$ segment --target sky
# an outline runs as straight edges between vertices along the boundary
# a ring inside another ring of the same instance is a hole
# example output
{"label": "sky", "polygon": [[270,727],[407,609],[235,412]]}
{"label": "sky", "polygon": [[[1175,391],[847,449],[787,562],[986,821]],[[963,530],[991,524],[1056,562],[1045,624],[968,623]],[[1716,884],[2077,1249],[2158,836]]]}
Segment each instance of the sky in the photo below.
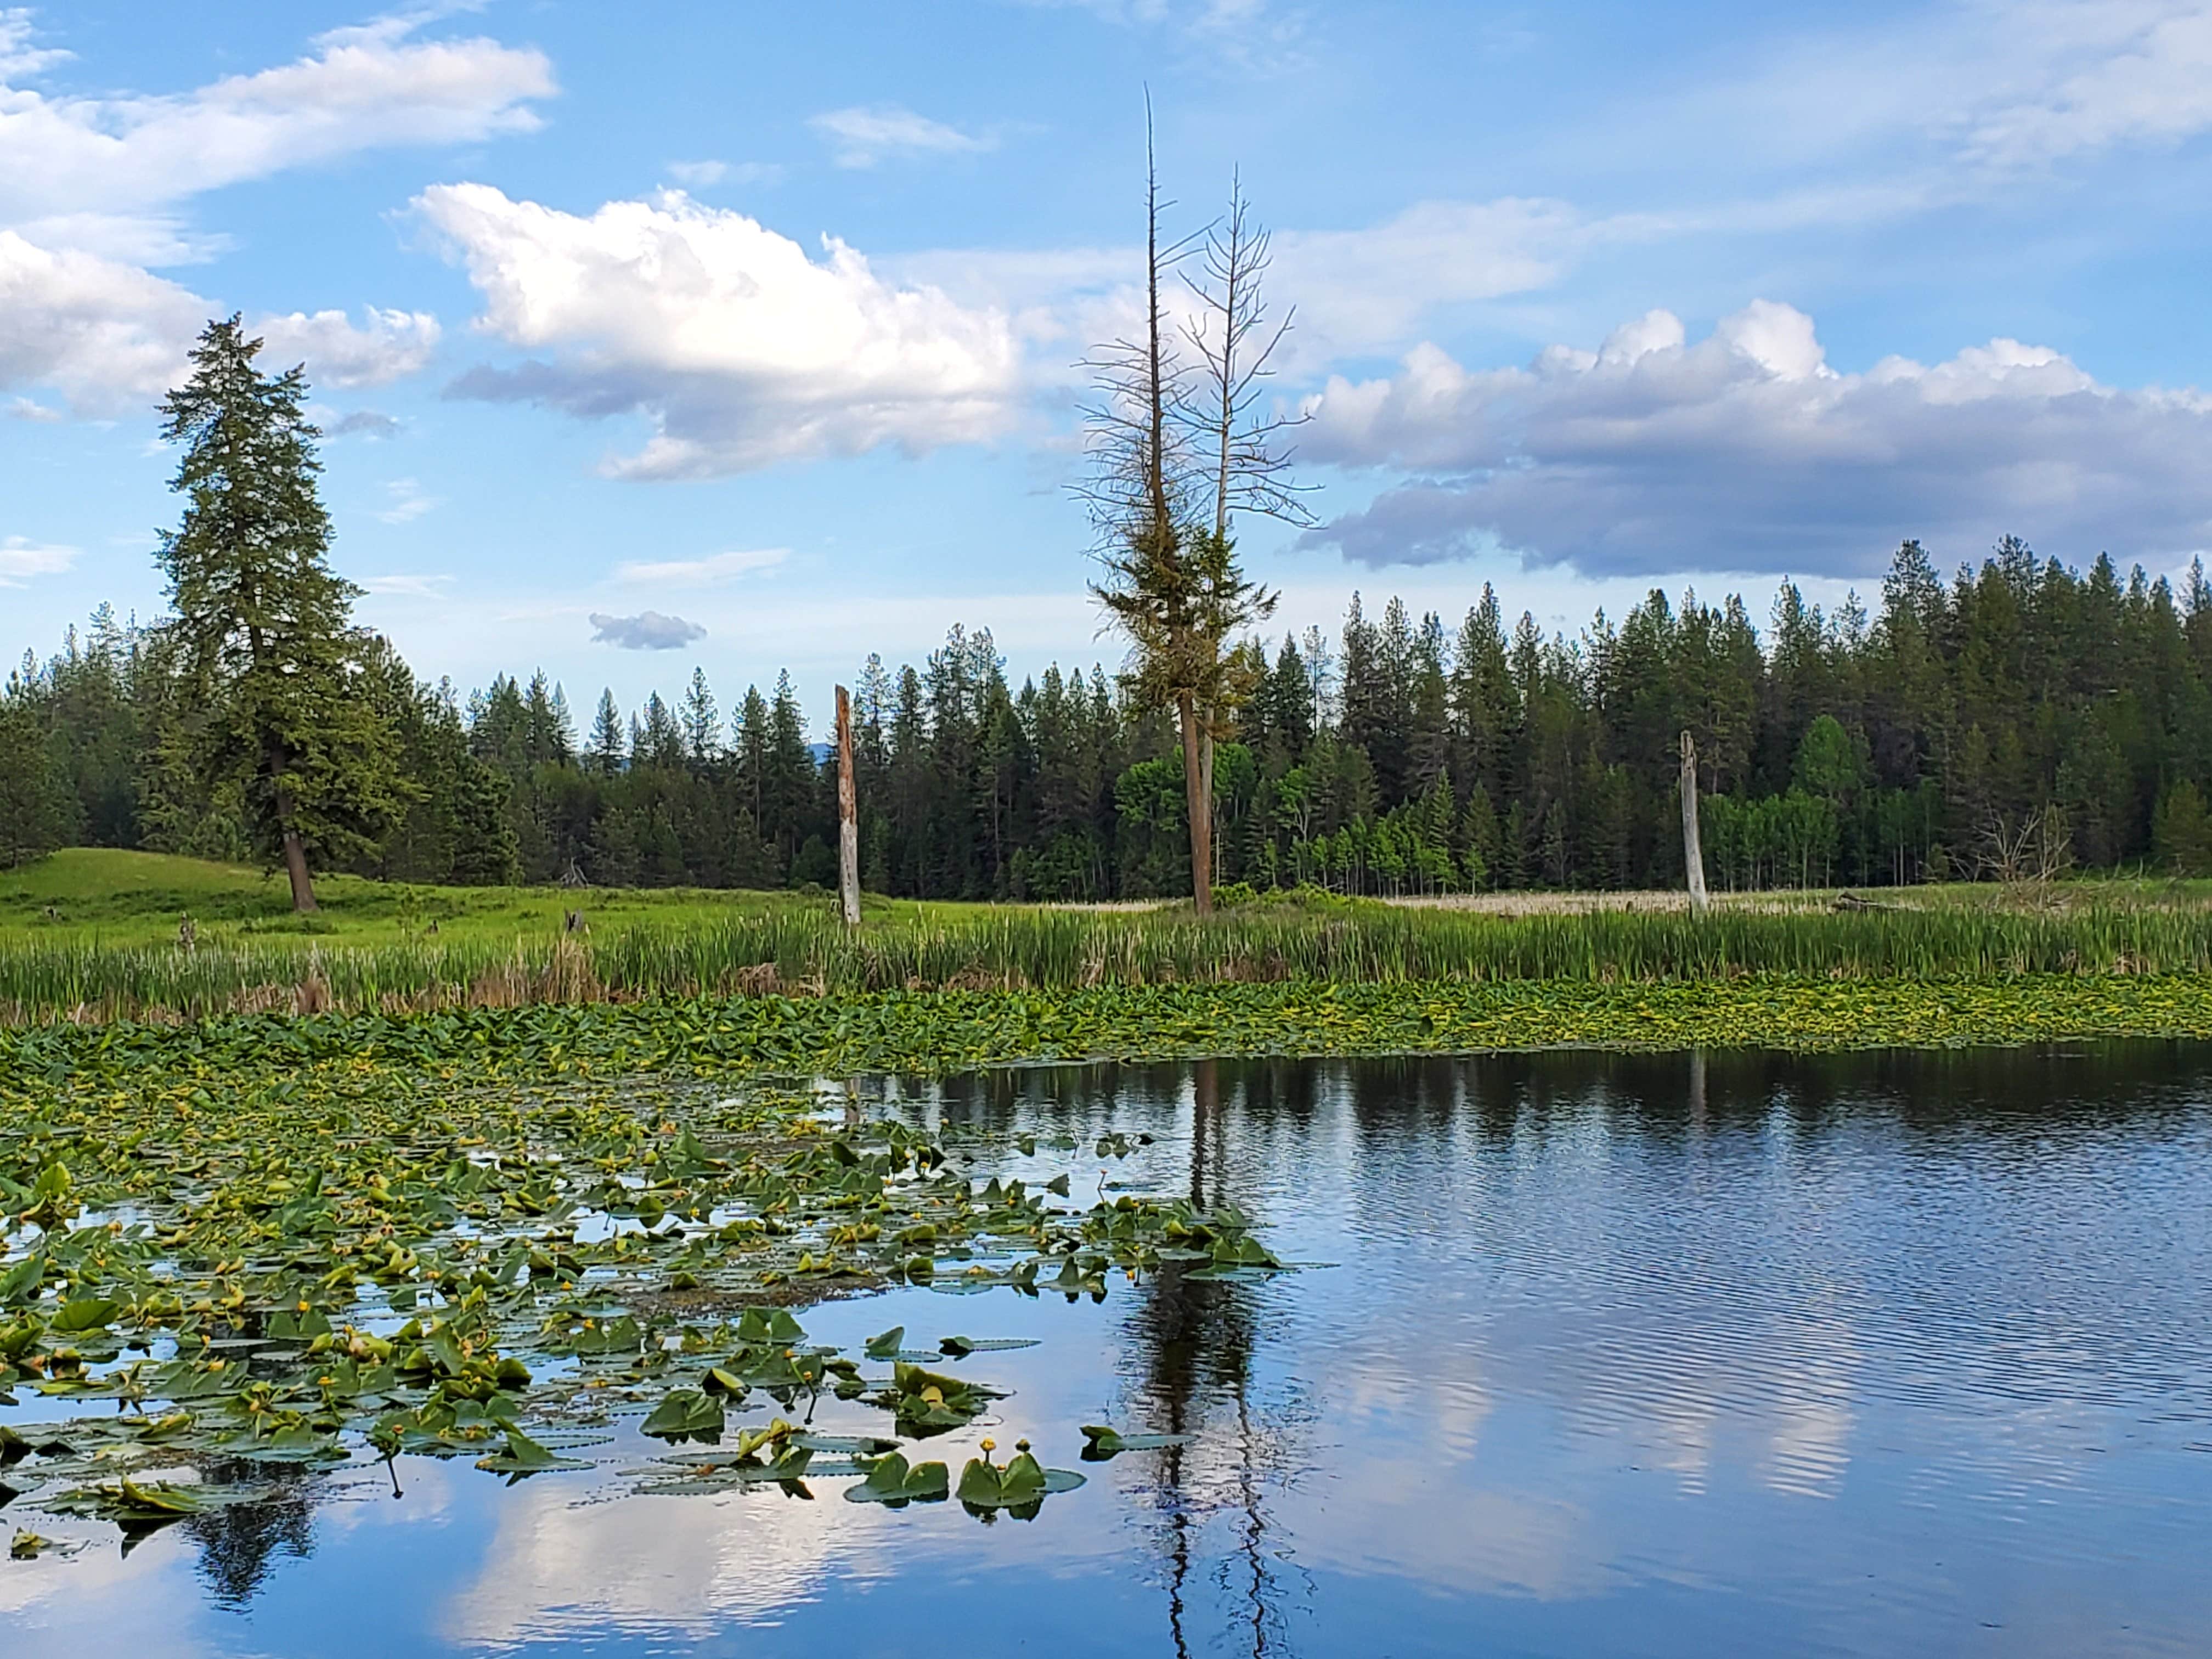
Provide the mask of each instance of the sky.
{"label": "sky", "polygon": [[703,668],[725,702],[790,668],[817,724],[868,652],[918,663],[954,623],[990,628],[1014,675],[1121,658],[1088,594],[1092,537],[1079,501],[1081,358],[1138,315],[1147,93],[1171,228],[1201,229],[1238,178],[1274,240],[1268,300],[1291,324],[1268,395],[1289,417],[1314,526],[1240,525],[1249,571],[1282,595],[1273,629],[1336,623],[1352,590],[1457,618],[1492,581],[1509,611],[1571,634],[1657,586],[1767,605],[1784,574],[1831,605],[1854,586],[1871,601],[1897,543],[1917,536],[1947,569],[2015,532],[2046,555],[2179,570],[2212,540],[2212,331],[2203,295],[2212,182],[2212,3],[1992,0],[1921,6],[1300,4],[1290,0],[971,0],[825,6],[514,0],[380,12],[303,0],[200,9],[77,0],[0,11],[0,651],[49,650],[100,601],[149,620],[163,609],[155,537],[179,511],[155,409],[208,318],[240,312],[276,367],[306,364],[341,569],[418,672],[467,688],[543,668],[581,713],[609,686],[626,708]]}

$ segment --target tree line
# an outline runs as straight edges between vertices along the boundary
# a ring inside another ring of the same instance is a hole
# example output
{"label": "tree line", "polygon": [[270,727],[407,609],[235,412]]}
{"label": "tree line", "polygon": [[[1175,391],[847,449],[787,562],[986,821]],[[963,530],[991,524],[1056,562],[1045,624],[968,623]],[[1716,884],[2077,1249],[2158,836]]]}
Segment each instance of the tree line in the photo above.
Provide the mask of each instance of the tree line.
{"label": "tree line", "polygon": [[[2081,573],[2009,539],[1946,581],[1915,542],[1899,550],[1872,612],[1853,599],[1826,613],[1785,581],[1762,629],[1735,596],[1715,605],[1656,591],[1615,623],[1601,613],[1571,639],[1507,615],[1492,590],[1455,626],[1390,600],[1375,615],[1355,596],[1340,633],[1232,644],[1233,674],[1248,690],[1212,751],[1212,844],[1220,882],[1376,895],[1681,884],[1674,739],[1696,738],[1708,880],[1723,890],[2004,878],[2075,866],[2212,874],[2212,586],[2194,566],[2181,589],[2102,558]],[[331,687],[281,732],[340,717],[354,759],[301,776],[294,830],[314,866],[409,881],[783,887],[836,882],[835,775],[787,673],[722,707],[705,672],[628,712],[606,692],[581,720],[544,675],[504,677],[471,694],[419,678],[384,639],[362,635],[328,668]],[[878,893],[950,899],[1103,900],[1188,894],[1192,881],[1184,731],[1179,715],[1103,670],[1051,670],[1014,685],[989,632],[957,629],[918,666],[865,662],[853,684],[863,884]],[[11,861],[71,842],[285,864],[266,755],[235,715],[211,738],[191,637],[121,623],[105,609],[44,661],[27,655],[0,694],[0,855]],[[225,766],[200,762],[211,741],[234,755]]]}

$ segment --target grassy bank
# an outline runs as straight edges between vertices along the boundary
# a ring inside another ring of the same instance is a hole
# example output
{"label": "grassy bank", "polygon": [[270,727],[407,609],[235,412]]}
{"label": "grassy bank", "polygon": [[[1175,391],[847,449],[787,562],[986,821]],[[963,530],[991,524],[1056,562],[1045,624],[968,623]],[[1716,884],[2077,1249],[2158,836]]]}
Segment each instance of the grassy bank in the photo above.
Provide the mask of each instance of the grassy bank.
{"label": "grassy bank", "polygon": [[[846,930],[824,900],[791,894],[415,890],[333,879],[327,911],[302,933],[275,887],[252,873],[152,855],[82,850],[32,865],[0,889],[0,1024],[194,1020],[246,1013],[416,1015],[522,1006],[689,1002],[772,996],[830,998],[842,1009],[889,993],[957,991],[1059,995],[1200,986],[1725,988],[1729,1004],[1757,1003],[1756,982],[2018,981],[2028,977],[2095,981],[2212,975],[2212,908],[2194,887],[2096,882],[2021,896],[1989,888],[1914,890],[1878,908],[1838,910],[1809,896],[1723,902],[1705,920],[1624,898],[1618,908],[1496,912],[1341,902],[1252,904],[1201,922],[1183,908],[1139,913],[870,902],[863,927]],[[179,939],[175,915],[196,917],[190,945]]]}
{"label": "grassy bank", "polygon": [[309,948],[254,943],[113,946],[86,941],[0,945],[0,1024],[191,1018],[239,1012],[413,1012],[548,1004],[686,1000],[776,993],[845,998],[891,991],[953,989],[1052,993],[1169,986],[1313,982],[1393,986],[1432,981],[1663,985],[1777,977],[1852,981],[2212,973],[2212,928],[2196,910],[2095,902],[2032,912],[1954,904],[1872,912],[1723,910],[1699,922],[1677,913],[1612,912],[1515,917],[1361,906],[1340,911],[1263,907],[1200,922],[1185,914],[1137,915],[1012,910],[877,922],[849,933],[823,911],[784,908],[678,927],[634,927],[579,939],[558,934]]}

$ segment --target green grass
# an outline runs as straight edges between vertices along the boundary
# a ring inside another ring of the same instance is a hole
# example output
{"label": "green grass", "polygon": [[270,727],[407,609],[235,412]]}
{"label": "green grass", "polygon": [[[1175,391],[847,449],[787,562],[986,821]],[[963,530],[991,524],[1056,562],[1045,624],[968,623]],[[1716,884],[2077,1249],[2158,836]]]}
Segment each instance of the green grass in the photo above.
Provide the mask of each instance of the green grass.
{"label": "green grass", "polygon": [[[154,853],[82,848],[59,851],[0,874],[0,951],[25,945],[137,947],[174,945],[182,917],[191,915],[202,945],[397,945],[436,940],[463,945],[550,936],[562,929],[568,913],[579,913],[594,934],[642,926],[679,926],[807,909],[829,914],[833,901],[826,896],[734,890],[641,890],[433,886],[330,874],[317,877],[318,913],[296,916],[282,873]],[[870,920],[893,921],[979,908],[896,901],[870,895],[863,907]]]}
{"label": "green grass", "polygon": [[[2212,915],[2201,891],[2172,884],[2085,883],[2026,899],[1989,888],[1914,891],[1892,908],[1839,912],[1814,905],[1722,904],[1705,920],[1653,908],[1514,915],[1350,903],[1252,905],[1202,922],[1186,908],[1133,913],[870,902],[864,927],[845,930],[826,899],[787,894],[407,889],[333,878],[326,911],[301,933],[276,885],[248,872],[141,854],[77,851],[31,866],[0,892],[0,1024],[187,1018],[252,1012],[416,1012],[550,1003],[667,1002],[786,992],[836,999],[935,989],[1059,993],[1121,988],[1287,983],[1389,987],[1437,983],[1695,986],[1778,978],[1796,981],[2012,981],[2035,975],[2096,979],[2212,974]],[[181,948],[173,917],[188,908],[199,922],[197,945]],[[589,934],[564,933],[562,919],[572,908],[584,915]]]}

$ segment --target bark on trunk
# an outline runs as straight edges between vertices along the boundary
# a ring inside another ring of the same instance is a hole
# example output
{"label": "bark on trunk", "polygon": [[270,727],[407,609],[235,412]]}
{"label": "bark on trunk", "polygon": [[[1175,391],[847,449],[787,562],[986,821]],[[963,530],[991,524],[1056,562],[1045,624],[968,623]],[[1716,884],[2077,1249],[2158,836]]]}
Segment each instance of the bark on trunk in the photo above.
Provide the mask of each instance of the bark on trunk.
{"label": "bark on trunk", "polygon": [[1212,851],[1218,826],[1215,818],[1215,743],[1212,732],[1202,720],[1200,738],[1201,765],[1201,798],[1205,804],[1207,824],[1208,867],[1209,883],[1212,874]]}
{"label": "bark on trunk", "polygon": [[1693,916],[1705,915],[1708,902],[1702,861],[1699,830],[1697,773],[1694,744],[1690,733],[1686,731],[1680,736],[1680,789],[1685,858],[1690,906]]}
{"label": "bark on trunk", "polygon": [[1210,915],[1212,911],[1210,802],[1204,793],[1206,781],[1194,699],[1189,693],[1180,694],[1178,702],[1185,767],[1194,906],[1198,915]]}
{"label": "bark on trunk", "polygon": [[292,810],[289,796],[280,793],[276,802],[282,830],[282,851],[289,881],[295,913],[313,913],[318,909],[303,842],[296,830],[290,826]]}
{"label": "bark on trunk", "polygon": [[860,920],[857,805],[849,695],[845,686],[836,687],[836,716],[838,758],[838,790],[840,895],[844,923],[855,927]]}

